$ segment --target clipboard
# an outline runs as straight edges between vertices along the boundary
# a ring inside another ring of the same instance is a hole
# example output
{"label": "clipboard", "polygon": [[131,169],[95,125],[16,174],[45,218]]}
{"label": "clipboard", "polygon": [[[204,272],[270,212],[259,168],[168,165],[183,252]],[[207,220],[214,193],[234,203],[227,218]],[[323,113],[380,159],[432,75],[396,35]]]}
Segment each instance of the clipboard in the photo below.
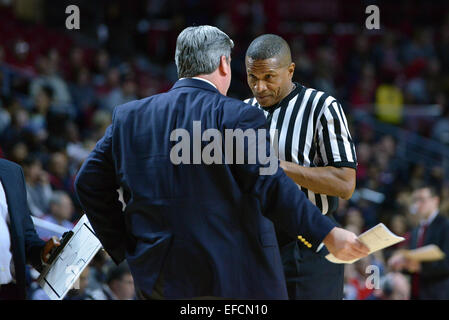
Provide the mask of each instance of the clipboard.
{"label": "clipboard", "polygon": [[88,220],[87,216],[83,215],[73,229],[65,234],[61,241],[61,245],[53,252],[49,260],[50,264],[44,268],[37,281],[42,288],[51,300],[62,300],[78,279],[80,275],[96,254],[102,248],[101,244]]}

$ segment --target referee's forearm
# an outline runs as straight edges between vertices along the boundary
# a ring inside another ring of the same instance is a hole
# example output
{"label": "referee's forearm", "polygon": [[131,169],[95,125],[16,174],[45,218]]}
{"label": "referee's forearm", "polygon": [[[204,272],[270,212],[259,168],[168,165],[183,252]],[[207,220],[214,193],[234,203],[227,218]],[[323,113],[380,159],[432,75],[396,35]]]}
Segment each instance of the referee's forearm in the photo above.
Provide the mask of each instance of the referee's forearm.
{"label": "referee's forearm", "polygon": [[290,177],[295,183],[316,193],[339,197],[346,200],[350,198],[355,188],[355,170],[351,168],[338,168],[330,166],[324,167],[305,167],[291,162],[281,161],[280,165],[288,177]]}

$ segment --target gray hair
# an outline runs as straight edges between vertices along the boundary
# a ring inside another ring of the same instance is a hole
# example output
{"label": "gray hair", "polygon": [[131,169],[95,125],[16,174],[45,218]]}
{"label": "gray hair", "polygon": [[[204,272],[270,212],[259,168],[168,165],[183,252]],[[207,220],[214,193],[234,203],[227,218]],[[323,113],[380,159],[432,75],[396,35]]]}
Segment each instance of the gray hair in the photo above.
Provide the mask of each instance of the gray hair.
{"label": "gray hair", "polygon": [[175,61],[177,68],[179,78],[188,77],[193,77],[202,74],[209,74],[215,71],[219,66],[221,56],[225,56],[229,62],[231,50],[234,46],[233,42],[226,33],[217,28],[212,26],[204,25],[205,26],[189,27],[183,30],[178,36],[176,46]]}

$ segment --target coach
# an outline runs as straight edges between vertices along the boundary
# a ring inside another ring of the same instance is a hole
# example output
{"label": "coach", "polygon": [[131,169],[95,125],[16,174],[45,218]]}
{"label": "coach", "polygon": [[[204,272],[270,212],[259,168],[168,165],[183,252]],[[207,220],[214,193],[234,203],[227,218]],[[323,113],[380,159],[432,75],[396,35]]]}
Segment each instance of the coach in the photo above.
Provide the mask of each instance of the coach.
{"label": "coach", "polygon": [[[332,214],[338,206],[338,197],[349,199],[354,191],[356,176],[356,154],[343,110],[339,102],[333,97],[321,91],[305,87],[298,83],[292,81],[295,65],[292,61],[290,49],[286,41],[277,35],[267,34],[257,37],[248,47],[245,60],[247,72],[247,81],[254,97],[244,101],[264,111],[269,128],[277,130],[280,165],[288,176],[293,179],[312,203],[316,205],[322,213],[333,219]],[[344,265],[333,264],[324,258],[328,251],[321,245],[313,250],[307,247],[307,240],[291,241],[282,230],[277,230],[283,260],[290,299],[343,299]]]}
{"label": "coach", "polygon": [[0,300],[22,300],[27,298],[26,268],[26,264],[30,263],[37,271],[41,272],[43,268],[43,263],[47,262],[50,253],[54,247],[60,245],[58,241],[54,238],[46,242],[40,239],[35,230],[31,217],[31,213],[27,203],[27,195],[25,185],[25,181],[22,168],[15,163],[4,159],[0,159]]}
{"label": "coach", "polygon": [[[210,298],[287,299],[287,291],[273,224],[284,231],[292,240],[302,234],[314,249],[324,240],[333,253],[345,259],[364,256],[369,252],[351,232],[338,228],[305,197],[279,167],[273,175],[259,175],[260,162],[241,164],[174,164],[169,157],[174,143],[171,138],[173,132],[187,132],[189,136],[194,135],[194,121],[201,121],[201,129],[216,129],[223,133],[225,129],[264,129],[266,120],[261,111],[242,102],[225,96],[231,81],[230,55],[233,42],[225,33],[210,25],[186,28],[177,38],[175,60],[180,78],[169,92],[134,101],[115,108],[112,123],[80,169],[75,184],[78,197],[101,242],[116,263],[127,258],[140,298],[147,299]],[[122,186],[126,207],[123,212],[116,190]],[[269,134],[263,137],[265,147],[270,145]],[[195,159],[199,154],[189,154]]]}

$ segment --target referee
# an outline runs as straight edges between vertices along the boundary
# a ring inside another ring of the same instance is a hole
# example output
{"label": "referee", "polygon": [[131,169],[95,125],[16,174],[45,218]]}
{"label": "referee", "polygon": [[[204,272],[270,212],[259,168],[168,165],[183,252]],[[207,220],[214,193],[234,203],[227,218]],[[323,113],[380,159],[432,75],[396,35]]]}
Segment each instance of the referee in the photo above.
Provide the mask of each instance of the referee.
{"label": "referee", "polygon": [[[271,133],[272,144],[275,136],[273,129],[277,129],[278,146],[280,165],[288,176],[293,179],[310,200],[325,214],[335,220],[332,216],[338,205],[338,197],[349,199],[354,191],[356,178],[356,154],[343,110],[339,102],[333,97],[321,91],[305,87],[298,83],[292,81],[295,65],[292,61],[290,49],[286,41],[277,35],[265,34],[253,40],[246,52],[245,62],[247,73],[247,81],[254,97],[246,100],[246,102],[263,110]],[[289,299],[343,299],[344,265],[334,264],[325,259],[328,250],[321,244],[315,252],[307,248],[307,239],[300,239],[292,243],[277,230],[287,284]]]}

